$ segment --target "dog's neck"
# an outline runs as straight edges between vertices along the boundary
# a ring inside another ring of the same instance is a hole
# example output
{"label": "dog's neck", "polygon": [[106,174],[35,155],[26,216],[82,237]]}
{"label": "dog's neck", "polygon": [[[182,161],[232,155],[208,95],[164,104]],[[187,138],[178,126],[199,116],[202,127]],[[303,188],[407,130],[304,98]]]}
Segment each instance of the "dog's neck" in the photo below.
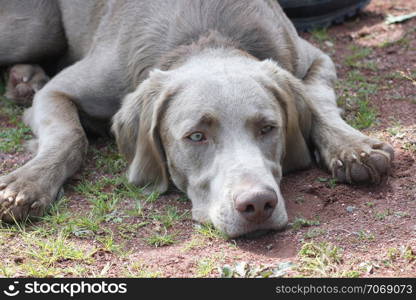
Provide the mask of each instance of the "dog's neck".
{"label": "dog's neck", "polygon": [[234,56],[245,56],[257,60],[255,57],[243,50],[241,48],[237,42],[228,39],[216,31],[210,31],[209,33],[200,36],[198,40],[189,44],[180,45],[171,51],[167,53],[160,59],[159,63],[156,67],[162,70],[168,70],[175,69],[183,65],[191,58],[206,52],[214,50],[220,50]]}

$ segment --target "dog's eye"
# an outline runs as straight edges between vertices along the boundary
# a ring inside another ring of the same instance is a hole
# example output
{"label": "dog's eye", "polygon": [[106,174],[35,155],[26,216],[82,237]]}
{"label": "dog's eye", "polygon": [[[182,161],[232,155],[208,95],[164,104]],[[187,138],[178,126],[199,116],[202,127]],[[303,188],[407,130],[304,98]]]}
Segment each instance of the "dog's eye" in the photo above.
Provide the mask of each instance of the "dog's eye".
{"label": "dog's eye", "polygon": [[206,140],[206,138],[204,134],[205,133],[199,132],[195,132],[191,134],[188,137],[188,139],[194,142],[201,142],[205,140]]}
{"label": "dog's eye", "polygon": [[264,135],[272,131],[275,127],[270,125],[264,127],[260,130],[260,134],[263,135]]}

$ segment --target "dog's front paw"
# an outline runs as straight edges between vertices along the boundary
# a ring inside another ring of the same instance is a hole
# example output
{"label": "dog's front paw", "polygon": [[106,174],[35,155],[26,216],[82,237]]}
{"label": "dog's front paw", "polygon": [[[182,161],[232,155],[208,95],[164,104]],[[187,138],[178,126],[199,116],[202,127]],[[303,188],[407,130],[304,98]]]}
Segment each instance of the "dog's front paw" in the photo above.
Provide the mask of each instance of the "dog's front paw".
{"label": "dog's front paw", "polygon": [[38,217],[43,215],[46,209],[52,201],[52,198],[49,191],[38,175],[31,173],[25,173],[24,167],[19,169],[6,176],[0,178],[0,221],[10,222],[24,220],[31,217]]}
{"label": "dog's front paw", "polygon": [[357,183],[380,183],[383,176],[388,175],[394,156],[394,151],[391,145],[371,138],[364,137],[356,139],[352,142],[348,142],[333,151],[329,166],[333,176],[335,178],[340,182]]}
{"label": "dog's front paw", "polygon": [[5,96],[18,104],[23,105],[30,105],[35,93],[38,91],[48,82],[49,78],[42,69],[36,65],[32,65],[20,64],[12,67],[9,72],[8,82],[7,83]]}

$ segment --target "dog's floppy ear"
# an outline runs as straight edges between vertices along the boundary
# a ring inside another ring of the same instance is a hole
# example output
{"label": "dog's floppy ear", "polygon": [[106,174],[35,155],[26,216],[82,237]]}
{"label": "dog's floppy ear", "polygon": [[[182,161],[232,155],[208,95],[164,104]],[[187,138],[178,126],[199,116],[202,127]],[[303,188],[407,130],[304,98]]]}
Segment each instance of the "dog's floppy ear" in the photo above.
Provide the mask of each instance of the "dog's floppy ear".
{"label": "dog's floppy ear", "polygon": [[307,130],[310,130],[311,119],[310,112],[306,108],[305,94],[302,82],[287,71],[282,68],[272,60],[266,60],[262,62],[262,69],[266,71],[267,76],[271,81],[267,80],[265,84],[278,101],[284,111],[286,124],[286,148],[283,168],[286,172],[307,167],[311,162],[310,156],[304,154],[309,152],[303,133],[308,136]]}
{"label": "dog's floppy ear", "polygon": [[116,137],[117,144],[120,152],[125,156],[129,164],[128,174],[129,182],[137,185],[143,187],[151,191],[165,192],[168,187],[168,174],[165,162],[165,156],[159,133],[159,125],[161,117],[172,94],[167,87],[168,73],[158,70],[154,70],[150,74],[148,79],[142,82],[136,90],[128,95],[123,99],[121,109],[114,115],[112,129]]}

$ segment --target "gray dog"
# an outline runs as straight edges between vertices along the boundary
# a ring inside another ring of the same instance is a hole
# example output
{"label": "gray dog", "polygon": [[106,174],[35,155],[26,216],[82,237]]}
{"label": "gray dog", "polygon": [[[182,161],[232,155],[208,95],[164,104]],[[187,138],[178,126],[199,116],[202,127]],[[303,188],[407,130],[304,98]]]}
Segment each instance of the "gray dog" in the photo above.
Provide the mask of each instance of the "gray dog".
{"label": "gray dog", "polygon": [[88,141],[84,131],[104,129],[107,122],[113,120],[112,127],[119,149],[129,162],[128,177],[130,182],[154,191],[165,192],[170,181],[192,199],[194,220],[201,222],[210,222],[231,237],[259,230],[280,229],[287,224],[287,215],[279,184],[284,173],[308,167],[312,160],[310,147],[314,147],[318,159],[338,181],[352,183],[377,183],[388,173],[393,156],[392,146],[361,134],[341,120],[333,88],[336,77],[334,65],[329,57],[300,37],[275,0],[158,0],[66,1],[32,0],[20,1],[0,0],[0,67],[25,63],[11,68],[7,94],[17,99],[27,99],[39,89],[43,71],[36,66],[29,65],[51,56],[61,57],[62,70],[35,94],[32,107],[23,116],[37,137],[37,151],[33,159],[15,171],[0,178],[0,217],[4,221],[42,215],[65,181],[79,169],[87,152]]}

